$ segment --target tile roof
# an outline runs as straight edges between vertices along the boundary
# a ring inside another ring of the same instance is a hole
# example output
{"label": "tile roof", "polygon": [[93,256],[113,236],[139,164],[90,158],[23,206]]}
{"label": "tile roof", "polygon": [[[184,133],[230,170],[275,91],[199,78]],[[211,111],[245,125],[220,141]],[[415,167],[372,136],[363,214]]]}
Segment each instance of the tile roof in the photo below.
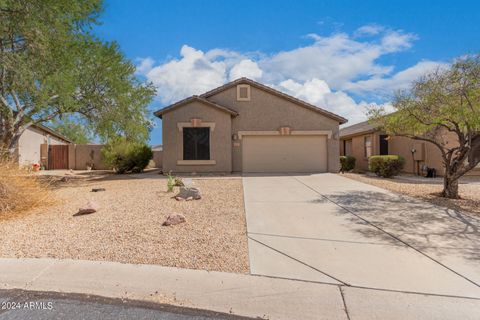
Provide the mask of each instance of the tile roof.
{"label": "tile roof", "polygon": [[176,108],[177,108],[194,101],[198,101],[210,106],[231,114],[233,116],[237,116],[238,114],[236,111],[229,108],[213,102],[208,100],[203,97],[195,95],[179,101],[173,104],[154,112],[154,115],[162,119],[162,115]]}
{"label": "tile roof", "polygon": [[371,124],[367,121],[365,121],[340,129],[339,134],[341,138],[344,137],[353,136],[362,134],[376,131],[377,130],[377,126]]}

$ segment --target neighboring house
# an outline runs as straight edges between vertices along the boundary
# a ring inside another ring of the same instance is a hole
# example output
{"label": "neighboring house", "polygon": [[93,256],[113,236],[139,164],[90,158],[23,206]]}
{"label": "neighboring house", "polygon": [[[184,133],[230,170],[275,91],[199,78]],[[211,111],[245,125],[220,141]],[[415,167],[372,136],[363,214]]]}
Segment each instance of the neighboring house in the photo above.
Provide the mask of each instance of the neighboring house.
{"label": "neighboring house", "polygon": [[338,172],[339,141],[338,137],[339,125],[347,122],[345,118],[246,78],[241,78],[199,96],[191,96],[154,113],[163,120],[163,171],[186,172]]}
{"label": "neighboring house", "polygon": [[26,129],[24,133],[20,137],[17,148],[17,154],[18,160],[20,165],[30,165],[36,163],[38,164],[45,163],[46,159],[41,159],[41,145],[64,145],[72,143],[72,141],[62,135],[47,127],[42,125],[33,125]]}
{"label": "neighboring house", "polygon": [[153,155],[153,159],[152,159],[154,163],[156,168],[162,168],[163,152],[163,146],[161,145],[154,145],[150,148],[152,148]]}
{"label": "neighboring house", "polygon": [[[356,157],[355,171],[360,172],[368,171],[368,157],[372,155],[399,155],[405,158],[404,173],[420,174],[423,165],[436,169],[438,175],[443,175],[444,169],[440,152],[436,146],[431,143],[398,136],[389,136],[366,121],[347,127],[340,129],[340,155],[350,155]],[[443,132],[441,137],[446,144],[458,143],[454,134]],[[480,174],[480,170],[474,169],[468,174]]]}

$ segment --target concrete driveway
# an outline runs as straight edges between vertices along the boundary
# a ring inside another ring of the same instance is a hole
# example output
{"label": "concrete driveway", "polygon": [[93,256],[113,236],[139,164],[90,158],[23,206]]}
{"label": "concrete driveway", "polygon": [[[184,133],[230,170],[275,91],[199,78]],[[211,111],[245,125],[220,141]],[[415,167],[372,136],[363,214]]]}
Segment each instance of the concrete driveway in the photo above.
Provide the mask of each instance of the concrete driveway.
{"label": "concrete driveway", "polygon": [[243,177],[251,273],[259,275],[334,284],[351,288],[364,288],[461,297],[480,298],[480,219],[411,198],[394,194],[383,189],[355,181],[333,174],[314,174],[316,175],[248,176]]}

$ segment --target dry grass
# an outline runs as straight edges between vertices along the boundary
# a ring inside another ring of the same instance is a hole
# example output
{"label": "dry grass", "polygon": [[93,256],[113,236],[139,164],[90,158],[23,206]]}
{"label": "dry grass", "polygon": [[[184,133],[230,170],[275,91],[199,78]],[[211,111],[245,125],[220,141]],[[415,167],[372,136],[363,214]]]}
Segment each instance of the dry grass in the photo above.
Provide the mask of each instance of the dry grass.
{"label": "dry grass", "polygon": [[0,219],[10,218],[15,215],[22,214],[34,208],[39,208],[52,203],[53,199],[51,190],[48,181],[44,179],[40,179],[32,173],[26,168],[19,167],[15,162],[7,160],[0,160]]}
{"label": "dry grass", "polygon": [[[474,177],[466,177],[459,185],[459,192],[462,199],[449,199],[438,196],[443,189],[441,184],[424,183],[418,182],[406,181],[398,179],[388,179],[372,176],[368,176],[364,174],[346,173],[347,174],[342,174],[342,176],[373,185],[398,193],[404,194],[425,200],[431,203],[452,209],[470,212],[480,215],[480,185],[478,182],[480,178]],[[470,183],[465,182],[470,181]]]}
{"label": "dry grass", "polygon": [[[156,264],[175,267],[245,273],[249,270],[245,219],[242,184],[241,178],[194,178],[194,185],[202,190],[202,200],[180,202],[171,198],[175,193],[166,193],[167,187],[166,178],[155,172],[131,175],[111,175],[98,179],[73,177],[68,183],[61,183],[55,186],[54,193],[58,201],[53,207],[34,210],[28,215],[0,222],[0,257],[44,257],[114,261],[127,263]],[[88,201],[95,201],[100,207],[99,212],[74,218],[73,214]],[[178,212],[186,217],[187,222],[179,225],[167,227],[161,226],[167,215]],[[91,188],[106,188],[105,192],[91,192]]]}

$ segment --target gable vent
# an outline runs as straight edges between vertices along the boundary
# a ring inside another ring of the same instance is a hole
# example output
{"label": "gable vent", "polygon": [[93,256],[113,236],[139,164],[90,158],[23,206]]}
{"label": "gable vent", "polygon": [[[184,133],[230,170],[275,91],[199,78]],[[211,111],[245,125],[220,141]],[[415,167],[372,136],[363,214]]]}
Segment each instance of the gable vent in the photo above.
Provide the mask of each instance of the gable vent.
{"label": "gable vent", "polygon": [[250,85],[242,84],[237,86],[237,101],[250,101]]}

